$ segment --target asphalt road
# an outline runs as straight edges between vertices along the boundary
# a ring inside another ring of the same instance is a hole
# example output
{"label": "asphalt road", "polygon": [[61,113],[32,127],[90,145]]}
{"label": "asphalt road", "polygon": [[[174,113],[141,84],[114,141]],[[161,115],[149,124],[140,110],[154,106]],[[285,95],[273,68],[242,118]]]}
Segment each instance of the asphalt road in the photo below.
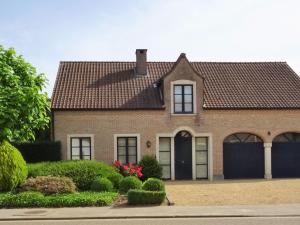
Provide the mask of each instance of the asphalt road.
{"label": "asphalt road", "polygon": [[107,219],[101,220],[97,219],[93,220],[46,220],[34,221],[0,221],[0,225],[103,225],[139,225],[195,225],[251,225],[300,225],[300,217],[237,217],[234,218],[181,218],[159,219]]}

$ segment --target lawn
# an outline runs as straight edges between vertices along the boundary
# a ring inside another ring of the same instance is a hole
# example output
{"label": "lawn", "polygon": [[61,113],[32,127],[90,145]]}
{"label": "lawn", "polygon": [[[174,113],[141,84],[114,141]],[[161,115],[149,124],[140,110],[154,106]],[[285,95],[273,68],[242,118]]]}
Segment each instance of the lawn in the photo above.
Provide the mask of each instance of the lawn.
{"label": "lawn", "polygon": [[169,197],[174,201],[176,205],[244,205],[269,204],[300,203],[300,179],[278,179],[266,180],[260,179],[262,180],[237,180],[215,181],[211,182],[207,181],[172,181],[166,182],[166,190]]}

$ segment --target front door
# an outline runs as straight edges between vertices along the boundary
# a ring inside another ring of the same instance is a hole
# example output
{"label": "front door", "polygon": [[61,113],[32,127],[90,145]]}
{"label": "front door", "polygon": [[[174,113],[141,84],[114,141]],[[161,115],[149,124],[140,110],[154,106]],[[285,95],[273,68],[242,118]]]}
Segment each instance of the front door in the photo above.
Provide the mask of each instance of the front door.
{"label": "front door", "polygon": [[187,180],[192,179],[192,137],[190,133],[186,131],[180,131],[175,137],[175,179],[178,180]]}

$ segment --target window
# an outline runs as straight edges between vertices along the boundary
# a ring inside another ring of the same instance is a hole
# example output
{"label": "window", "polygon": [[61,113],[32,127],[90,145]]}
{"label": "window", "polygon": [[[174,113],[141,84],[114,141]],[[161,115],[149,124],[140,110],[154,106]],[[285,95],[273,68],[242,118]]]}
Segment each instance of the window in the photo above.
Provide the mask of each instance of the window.
{"label": "window", "polygon": [[82,159],[91,160],[91,138],[89,137],[72,137],[71,140],[71,159],[74,160],[80,160]]}
{"label": "window", "polygon": [[171,179],[171,138],[166,137],[163,137],[159,138],[159,164],[161,165],[162,169],[162,178],[165,179]]}
{"label": "window", "polygon": [[207,178],[208,176],[208,138],[206,137],[197,137],[195,138],[196,146],[196,177],[200,179]]}
{"label": "window", "polygon": [[135,137],[118,137],[117,140],[117,159],[121,161],[122,163],[126,164],[130,163],[135,164],[137,164],[137,138]]}
{"label": "window", "polygon": [[174,85],[174,113],[180,114],[184,113],[188,114],[189,113],[193,113],[193,85]]}

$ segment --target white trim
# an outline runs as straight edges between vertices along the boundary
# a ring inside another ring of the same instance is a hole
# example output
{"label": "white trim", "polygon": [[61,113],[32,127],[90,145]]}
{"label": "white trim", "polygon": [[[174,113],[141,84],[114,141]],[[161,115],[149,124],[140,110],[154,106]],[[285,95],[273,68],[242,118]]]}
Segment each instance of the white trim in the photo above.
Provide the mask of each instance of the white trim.
{"label": "white trim", "polygon": [[125,134],[114,134],[114,161],[117,160],[117,138],[120,137],[136,137],[137,139],[137,164],[140,160],[141,155],[140,152],[140,148],[141,150],[140,143],[140,134],[136,133],[131,133],[133,134],[127,133]]}
{"label": "white trim", "polygon": [[174,130],[174,132],[170,133],[160,133],[156,134],[156,155],[158,162],[159,160],[159,138],[162,137],[170,137],[171,139],[171,180],[175,180],[175,155],[174,138],[179,131],[185,130],[191,133],[193,137],[192,138],[192,176],[193,180],[196,180],[196,163],[195,138],[198,137],[207,137],[208,139],[208,180],[212,181],[213,179],[213,146],[212,133],[197,133],[192,129],[190,127],[184,126],[185,127],[180,127]]}
{"label": "white trim", "polygon": [[272,158],[271,153],[272,155],[271,147],[272,149],[272,143],[264,143],[264,151],[265,167],[265,176],[264,174],[265,179],[272,179]]}
{"label": "white trim", "polygon": [[71,138],[73,138],[90,137],[91,139],[91,160],[94,160],[94,134],[68,134],[67,137],[67,160],[71,160]]}
{"label": "white trim", "polygon": [[[175,80],[177,81],[173,81],[169,82],[171,83],[170,91],[171,89],[171,113],[172,115],[181,116],[193,116],[197,115],[197,102],[196,98],[197,96],[196,89],[197,91],[196,85],[196,81],[186,80]],[[192,85],[193,89],[193,113],[191,114],[184,114],[174,113],[174,85]]]}

